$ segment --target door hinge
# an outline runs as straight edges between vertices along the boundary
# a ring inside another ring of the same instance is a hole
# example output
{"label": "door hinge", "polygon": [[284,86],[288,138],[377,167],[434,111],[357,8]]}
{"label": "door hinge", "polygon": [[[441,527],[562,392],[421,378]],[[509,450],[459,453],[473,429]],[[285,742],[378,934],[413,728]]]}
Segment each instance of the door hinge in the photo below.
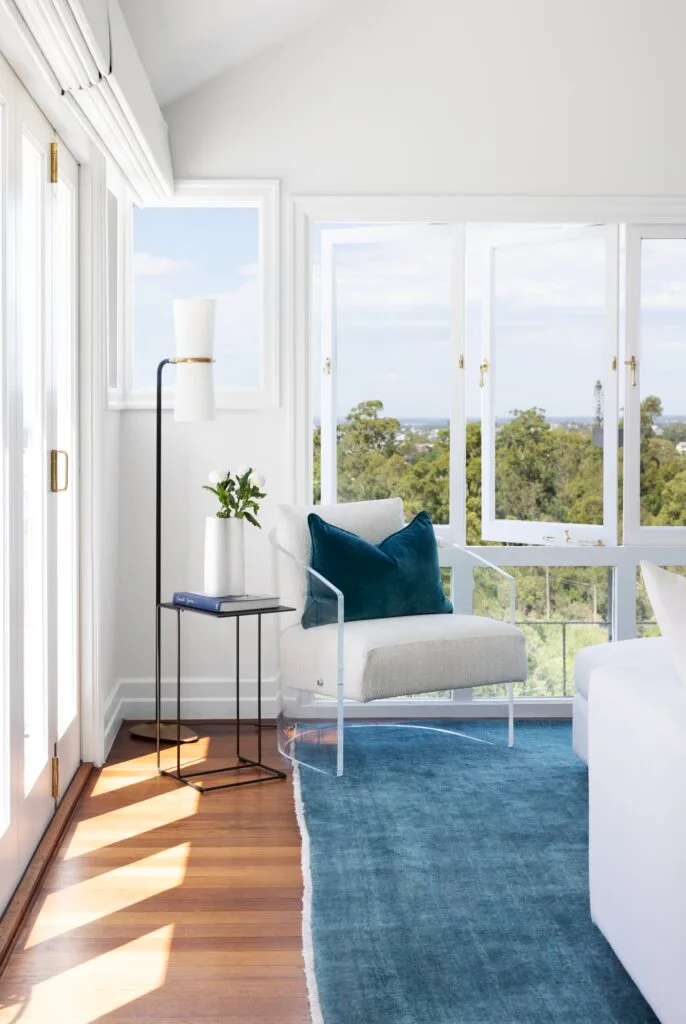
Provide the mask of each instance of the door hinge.
{"label": "door hinge", "polygon": [[50,180],[51,184],[56,184],[58,181],[58,142],[52,142],[50,148]]}
{"label": "door hinge", "polygon": [[57,799],[59,795],[59,757],[55,754],[52,758],[52,795],[54,799]]}

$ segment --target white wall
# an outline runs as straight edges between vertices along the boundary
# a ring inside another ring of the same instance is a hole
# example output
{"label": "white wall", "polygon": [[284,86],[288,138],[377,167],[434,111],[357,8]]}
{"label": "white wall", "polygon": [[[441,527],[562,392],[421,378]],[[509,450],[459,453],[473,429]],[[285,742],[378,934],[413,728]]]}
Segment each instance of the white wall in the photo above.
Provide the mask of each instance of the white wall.
{"label": "white wall", "polygon": [[367,0],[344,7],[340,13],[166,108],[176,177],[281,177],[286,191],[572,194],[683,194],[686,177],[686,137],[680,129],[686,81],[682,42],[686,32],[686,6],[679,0]]}
{"label": "white wall", "polygon": [[[202,587],[204,518],[215,513],[216,500],[202,488],[211,469],[251,464],[267,476],[269,495],[288,501],[290,493],[284,447],[284,412],[277,409],[266,412],[219,413],[216,422],[196,424],[175,423],[170,412],[163,413],[163,506],[162,597],[169,599],[174,590]],[[155,417],[153,411],[127,411],[121,415],[119,531],[119,605],[118,696],[122,717],[148,717],[152,711],[154,667],[155,479]],[[183,660],[185,713],[194,717],[234,717],[233,688],[226,683],[234,674],[234,625],[183,613]],[[275,584],[267,534],[275,524],[273,499],[261,515],[262,531],[246,525],[246,585],[252,592],[273,593]],[[172,714],[175,638],[175,613],[164,613],[163,699],[165,713]],[[242,675],[247,682],[256,678],[254,621],[243,624]],[[266,681],[276,677],[274,621],[264,620],[263,676]],[[254,714],[255,706],[246,689],[244,714]],[[267,682],[265,713],[274,711],[270,699],[273,689]]]}
{"label": "white wall", "polygon": [[[683,41],[686,36],[686,6],[672,0],[364,0],[269,51],[166,109],[177,178],[281,178],[285,209],[292,193],[455,193],[635,195],[679,195],[686,187],[686,134],[681,129],[686,81]],[[293,408],[288,386],[281,409],[270,412],[223,414],[216,424],[197,428],[165,423],[165,591],[201,582],[203,519],[208,505],[198,488],[208,468],[250,463],[259,467],[269,479],[265,524],[272,522],[275,503],[292,499],[289,440]],[[151,412],[122,413],[120,519],[119,672],[124,714],[150,714],[153,661],[153,455],[154,421]],[[215,701],[227,654],[218,623],[196,623],[196,637],[184,664],[198,695],[207,699],[191,708],[227,713],[227,704]],[[250,586],[269,589],[270,575],[265,536],[249,536]],[[265,672],[274,674],[274,653],[270,650]]]}

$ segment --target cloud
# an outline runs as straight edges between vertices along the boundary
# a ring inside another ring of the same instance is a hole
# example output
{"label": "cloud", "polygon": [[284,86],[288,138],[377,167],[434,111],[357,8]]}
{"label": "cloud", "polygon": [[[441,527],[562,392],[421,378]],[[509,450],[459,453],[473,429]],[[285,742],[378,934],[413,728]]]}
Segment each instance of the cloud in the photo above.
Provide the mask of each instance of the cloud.
{"label": "cloud", "polygon": [[194,264],[189,261],[177,260],[144,252],[136,252],[134,256],[133,269],[135,276],[164,276],[194,270]]}
{"label": "cloud", "polygon": [[261,270],[259,262],[255,261],[242,265],[238,268],[237,272],[240,277],[247,278],[257,278],[260,274]]}
{"label": "cloud", "polygon": [[260,277],[246,275],[240,285],[233,290],[208,296],[217,300],[215,327],[215,345],[217,358],[223,354],[254,352],[258,350],[261,331],[261,301],[262,289]]}

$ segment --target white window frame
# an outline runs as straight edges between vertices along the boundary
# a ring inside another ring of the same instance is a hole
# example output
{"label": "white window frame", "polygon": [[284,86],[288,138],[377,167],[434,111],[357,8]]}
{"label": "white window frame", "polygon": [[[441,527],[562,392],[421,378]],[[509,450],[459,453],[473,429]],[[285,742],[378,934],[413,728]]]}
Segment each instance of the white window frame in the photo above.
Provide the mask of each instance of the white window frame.
{"label": "white window frame", "polygon": [[[125,401],[126,348],[131,330],[132,290],[130,286],[132,278],[132,232],[133,198],[130,190],[112,164],[108,163],[106,173],[105,239],[107,246],[106,264],[107,270],[107,290],[105,305],[107,313],[107,349],[105,358],[108,404],[109,408],[122,408]],[[116,295],[117,307],[115,337],[111,337],[110,301],[110,261],[111,257],[110,240],[109,192],[117,199]],[[111,386],[109,373],[113,346],[115,350],[114,357],[116,364],[116,384]]]}
{"label": "white window frame", "polygon": [[[291,416],[293,501],[310,505],[312,498],[312,463],[313,417],[311,380],[312,354],[311,292],[312,232],[317,223],[353,224],[430,223],[508,223],[642,225],[641,230],[679,231],[686,222],[686,200],[637,197],[601,197],[413,196],[293,196],[288,216],[288,251],[293,253],[293,265],[289,269],[289,328],[286,341],[287,388]],[[641,560],[649,560],[663,566],[686,565],[686,542],[679,527],[669,527],[659,544],[654,534],[635,545],[627,534],[625,517],[624,540],[602,545],[565,544],[496,546],[470,546],[470,550],[499,566],[611,567],[615,570],[612,613],[612,640],[635,638],[637,599],[636,572]],[[480,700],[478,690],[458,690],[447,700],[392,701],[392,717],[487,717],[507,713],[507,700]],[[465,373],[456,371],[451,428],[451,523],[449,529],[436,531],[457,544],[466,543],[464,503],[454,509],[454,496],[465,492],[466,454],[466,428],[461,429],[456,415],[464,407]],[[517,714],[526,717],[570,716],[572,698],[516,698]],[[627,474],[631,473],[632,445],[627,417],[624,442],[624,478],[626,518]],[[464,318],[459,311],[455,334],[457,356],[464,355]],[[378,717],[379,709],[372,706],[351,706],[350,717]],[[303,699],[302,713],[316,712],[316,702]],[[620,343],[620,363],[625,354]]]}
{"label": "white window frame", "polygon": [[645,526],[641,524],[640,498],[641,412],[641,378],[642,340],[640,334],[641,258],[642,240],[647,239],[686,239],[686,221],[682,224],[667,225],[632,224],[627,227],[626,246],[626,267],[627,289],[626,317],[625,400],[625,430],[624,437],[625,453],[623,495],[624,543],[653,547],[674,544],[686,544],[686,527],[670,526]]}
{"label": "white window frame", "polygon": [[[321,271],[321,305],[320,314],[321,336],[321,500],[323,504],[335,503],[337,499],[337,429],[338,423],[336,397],[337,345],[336,328],[335,253],[337,246],[356,244],[374,244],[410,237],[416,232],[421,232],[425,225],[406,224],[327,229],[321,233],[320,261]],[[460,314],[463,303],[464,281],[464,231],[462,225],[450,225],[453,236],[452,264],[450,277],[451,297],[451,326],[450,331],[451,365],[458,366],[463,348],[463,319]],[[464,451],[466,424],[464,412],[464,374],[461,373],[451,393],[450,430],[457,424],[458,434],[454,447],[451,438],[449,461],[449,490],[459,475],[459,454]],[[436,524],[440,533],[450,533],[450,524]],[[451,493],[449,503],[451,514],[455,504],[455,493]],[[453,467],[453,456],[458,460]]]}
{"label": "white window frame", "polygon": [[617,459],[618,453],[618,430],[614,429],[603,430],[603,523],[593,524],[496,519],[496,447],[495,388],[498,370],[498,355],[495,344],[492,309],[496,284],[496,254],[501,247],[534,245],[552,241],[570,241],[589,238],[603,239],[605,246],[605,328],[603,362],[604,419],[611,425],[618,422],[618,383],[617,364],[619,353],[619,224],[515,232],[511,232],[489,243],[486,264],[486,284],[483,307],[482,346],[483,383],[481,396],[482,418],[482,539],[489,541],[524,544],[616,544],[618,521],[617,511],[618,493]]}
{"label": "white window frame", "polygon": [[[259,212],[259,262],[262,270],[261,325],[261,379],[256,387],[216,387],[216,408],[222,410],[273,408],[279,404],[279,353],[278,338],[279,316],[279,182],[275,180],[180,180],[175,183],[174,197],[145,206],[159,208],[213,207],[218,208],[257,208]],[[118,407],[130,409],[154,410],[156,401],[154,382],[147,388],[133,388],[134,332],[131,312],[134,283],[132,258],[127,273],[125,294],[130,296],[123,347],[123,368],[124,388]],[[166,384],[163,388],[163,408],[173,408],[174,389]],[[132,256],[133,233],[131,213],[129,252]],[[112,400],[110,406],[117,406]]]}

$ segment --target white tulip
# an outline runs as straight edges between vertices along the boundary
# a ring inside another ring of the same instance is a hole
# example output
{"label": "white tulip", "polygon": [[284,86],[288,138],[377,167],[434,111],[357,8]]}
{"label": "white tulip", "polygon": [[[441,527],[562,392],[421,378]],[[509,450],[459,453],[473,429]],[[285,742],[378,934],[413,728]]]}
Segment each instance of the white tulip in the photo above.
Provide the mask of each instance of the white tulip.
{"label": "white tulip", "polygon": [[226,471],[212,470],[209,474],[208,478],[210,483],[214,485],[221,483],[226,479],[227,475]]}
{"label": "white tulip", "polygon": [[236,477],[242,477],[250,471],[251,467],[243,465],[236,470]]}
{"label": "white tulip", "polygon": [[261,490],[265,487],[266,483],[266,478],[261,474],[256,472],[252,472],[250,479],[250,483]]}

